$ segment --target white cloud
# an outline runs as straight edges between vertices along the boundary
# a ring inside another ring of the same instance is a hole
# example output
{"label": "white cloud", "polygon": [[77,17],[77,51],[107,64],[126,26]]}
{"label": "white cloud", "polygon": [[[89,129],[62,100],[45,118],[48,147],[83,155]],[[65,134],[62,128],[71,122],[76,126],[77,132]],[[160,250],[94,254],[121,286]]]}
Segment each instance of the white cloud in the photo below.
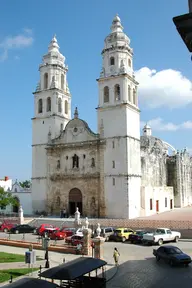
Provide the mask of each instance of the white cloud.
{"label": "white cloud", "polygon": [[[162,118],[158,117],[160,118],[155,118],[148,121],[147,122],[150,126],[151,126],[152,130],[157,131],[170,131],[187,130],[192,130],[192,121],[187,121],[179,124],[175,124],[171,122],[165,123]],[[141,128],[143,128],[146,123],[146,122],[145,122],[141,121]]]}
{"label": "white cloud", "polygon": [[29,28],[25,28],[22,30],[28,34],[32,34],[33,32],[33,30]]}
{"label": "white cloud", "polygon": [[175,70],[169,69],[160,71],[152,70],[147,67],[144,67],[134,73],[139,84],[139,100],[141,104],[143,104],[149,108],[167,107],[168,108],[180,108],[192,103],[192,84],[190,80],[183,76],[181,72]]}
{"label": "white cloud", "polygon": [[2,49],[2,52],[0,54],[0,60],[1,62],[5,61],[8,57],[8,54],[9,50],[15,49],[19,49],[31,46],[34,40],[34,39],[31,34],[27,33],[29,35],[21,34],[14,36],[7,36],[4,40],[0,42],[0,52]]}

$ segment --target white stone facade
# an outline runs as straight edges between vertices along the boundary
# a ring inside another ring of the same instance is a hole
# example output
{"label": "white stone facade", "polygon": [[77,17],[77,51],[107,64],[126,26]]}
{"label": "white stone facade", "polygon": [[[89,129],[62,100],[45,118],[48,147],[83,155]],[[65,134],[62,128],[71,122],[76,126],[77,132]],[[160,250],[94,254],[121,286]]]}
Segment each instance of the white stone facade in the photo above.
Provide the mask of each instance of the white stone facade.
{"label": "white stone facade", "polygon": [[[167,174],[167,147],[163,141],[152,136],[151,128],[146,125],[143,131],[144,136],[140,137],[140,111],[138,105],[138,83],[135,78],[133,67],[133,50],[130,46],[130,40],[124,32],[119,16],[115,16],[112,23],[111,32],[105,39],[102,55],[103,61],[100,76],[97,80],[98,84],[98,103],[97,112],[98,134],[93,133],[87,123],[79,118],[77,107],[71,120],[71,97],[66,78],[68,68],[65,64],[65,57],[61,54],[55,37],[51,40],[48,53],[43,58],[43,62],[40,66],[40,81],[34,94],[34,106],[32,156],[32,193],[33,211],[46,211],[51,214],[59,214],[61,209],[66,209],[69,215],[74,215],[77,206],[83,216],[117,218],[132,218],[157,213],[156,208],[149,207],[152,198],[154,203],[159,203],[159,213],[171,209],[169,205],[163,207],[163,202],[166,197],[169,204],[171,200],[174,208],[174,202],[173,187],[168,187]],[[154,167],[150,163],[156,163]]]}

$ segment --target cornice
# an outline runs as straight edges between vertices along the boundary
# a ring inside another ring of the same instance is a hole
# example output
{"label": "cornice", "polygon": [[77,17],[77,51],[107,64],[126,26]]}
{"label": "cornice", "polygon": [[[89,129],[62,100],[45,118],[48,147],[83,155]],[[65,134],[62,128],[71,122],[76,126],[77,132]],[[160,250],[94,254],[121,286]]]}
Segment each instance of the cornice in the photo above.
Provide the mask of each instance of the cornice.
{"label": "cornice", "polygon": [[60,93],[64,95],[69,97],[70,98],[71,98],[71,94],[61,89],[54,87],[56,88],[42,89],[41,90],[32,92],[32,94],[37,96],[37,94],[39,94],[43,92],[51,91],[55,91]]}
{"label": "cornice", "polygon": [[98,173],[88,174],[73,174],[67,175],[63,173],[55,173],[51,175],[50,176],[50,180],[53,181],[70,180],[70,181],[72,180],[85,179],[100,178],[100,173],[96,172]]}
{"label": "cornice", "polygon": [[51,152],[52,151],[59,149],[63,150],[66,149],[66,150],[69,149],[83,148],[92,147],[98,147],[106,144],[106,142],[103,138],[102,140],[96,140],[83,142],[69,143],[58,143],[48,144],[46,148],[45,149]]}
{"label": "cornice", "polygon": [[120,78],[125,77],[132,81],[135,85],[139,85],[139,82],[136,81],[134,77],[131,76],[127,73],[121,73],[123,74],[112,75],[100,78],[97,78],[96,81],[99,82],[103,82],[107,80],[110,80],[116,78]]}
{"label": "cornice", "polygon": [[133,110],[138,112],[139,113],[141,112],[139,108],[135,106],[134,107],[131,103],[127,102],[123,102],[125,103],[118,103],[114,105],[110,105],[104,106],[101,107],[101,106],[96,107],[95,109],[98,110],[108,110],[120,108],[124,106],[127,106]]}
{"label": "cornice", "polygon": [[106,174],[105,177],[126,177],[127,179],[131,177],[135,177],[140,178],[143,176],[139,174],[126,174],[122,173],[120,174]]}

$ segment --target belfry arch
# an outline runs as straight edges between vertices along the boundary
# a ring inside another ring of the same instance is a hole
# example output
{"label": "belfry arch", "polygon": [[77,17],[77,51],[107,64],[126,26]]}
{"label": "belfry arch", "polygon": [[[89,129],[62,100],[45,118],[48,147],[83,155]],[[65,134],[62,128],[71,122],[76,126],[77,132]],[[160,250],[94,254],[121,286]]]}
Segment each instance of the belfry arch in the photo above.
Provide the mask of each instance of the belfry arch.
{"label": "belfry arch", "polygon": [[69,215],[74,216],[77,206],[79,208],[79,212],[80,212],[82,216],[83,212],[82,210],[83,206],[82,199],[82,194],[80,190],[78,188],[74,188],[70,190],[69,195],[68,204],[69,202]]}

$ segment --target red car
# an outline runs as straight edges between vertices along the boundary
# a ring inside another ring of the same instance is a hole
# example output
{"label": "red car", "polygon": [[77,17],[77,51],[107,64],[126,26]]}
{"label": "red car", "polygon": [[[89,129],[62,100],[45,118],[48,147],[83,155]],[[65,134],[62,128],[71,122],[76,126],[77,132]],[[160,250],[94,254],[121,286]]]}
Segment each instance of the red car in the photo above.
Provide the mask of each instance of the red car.
{"label": "red car", "polygon": [[44,233],[48,233],[48,234],[53,231],[54,231],[54,232],[59,230],[59,228],[57,227],[52,226],[54,225],[46,224],[42,224],[37,230],[37,234],[43,236],[46,234]]}
{"label": "red car", "polygon": [[78,235],[74,235],[70,237],[68,237],[65,239],[66,243],[72,245],[72,246],[76,246],[81,243],[83,246],[83,236]]}
{"label": "red car", "polygon": [[49,236],[51,240],[64,240],[66,238],[71,236],[75,234],[75,228],[64,228],[64,227],[59,230],[61,231],[56,231],[50,235]]}
{"label": "red car", "polygon": [[1,225],[0,227],[0,231],[2,231],[6,233],[6,232],[10,231],[10,229],[14,227],[16,224],[8,221],[4,221]]}

